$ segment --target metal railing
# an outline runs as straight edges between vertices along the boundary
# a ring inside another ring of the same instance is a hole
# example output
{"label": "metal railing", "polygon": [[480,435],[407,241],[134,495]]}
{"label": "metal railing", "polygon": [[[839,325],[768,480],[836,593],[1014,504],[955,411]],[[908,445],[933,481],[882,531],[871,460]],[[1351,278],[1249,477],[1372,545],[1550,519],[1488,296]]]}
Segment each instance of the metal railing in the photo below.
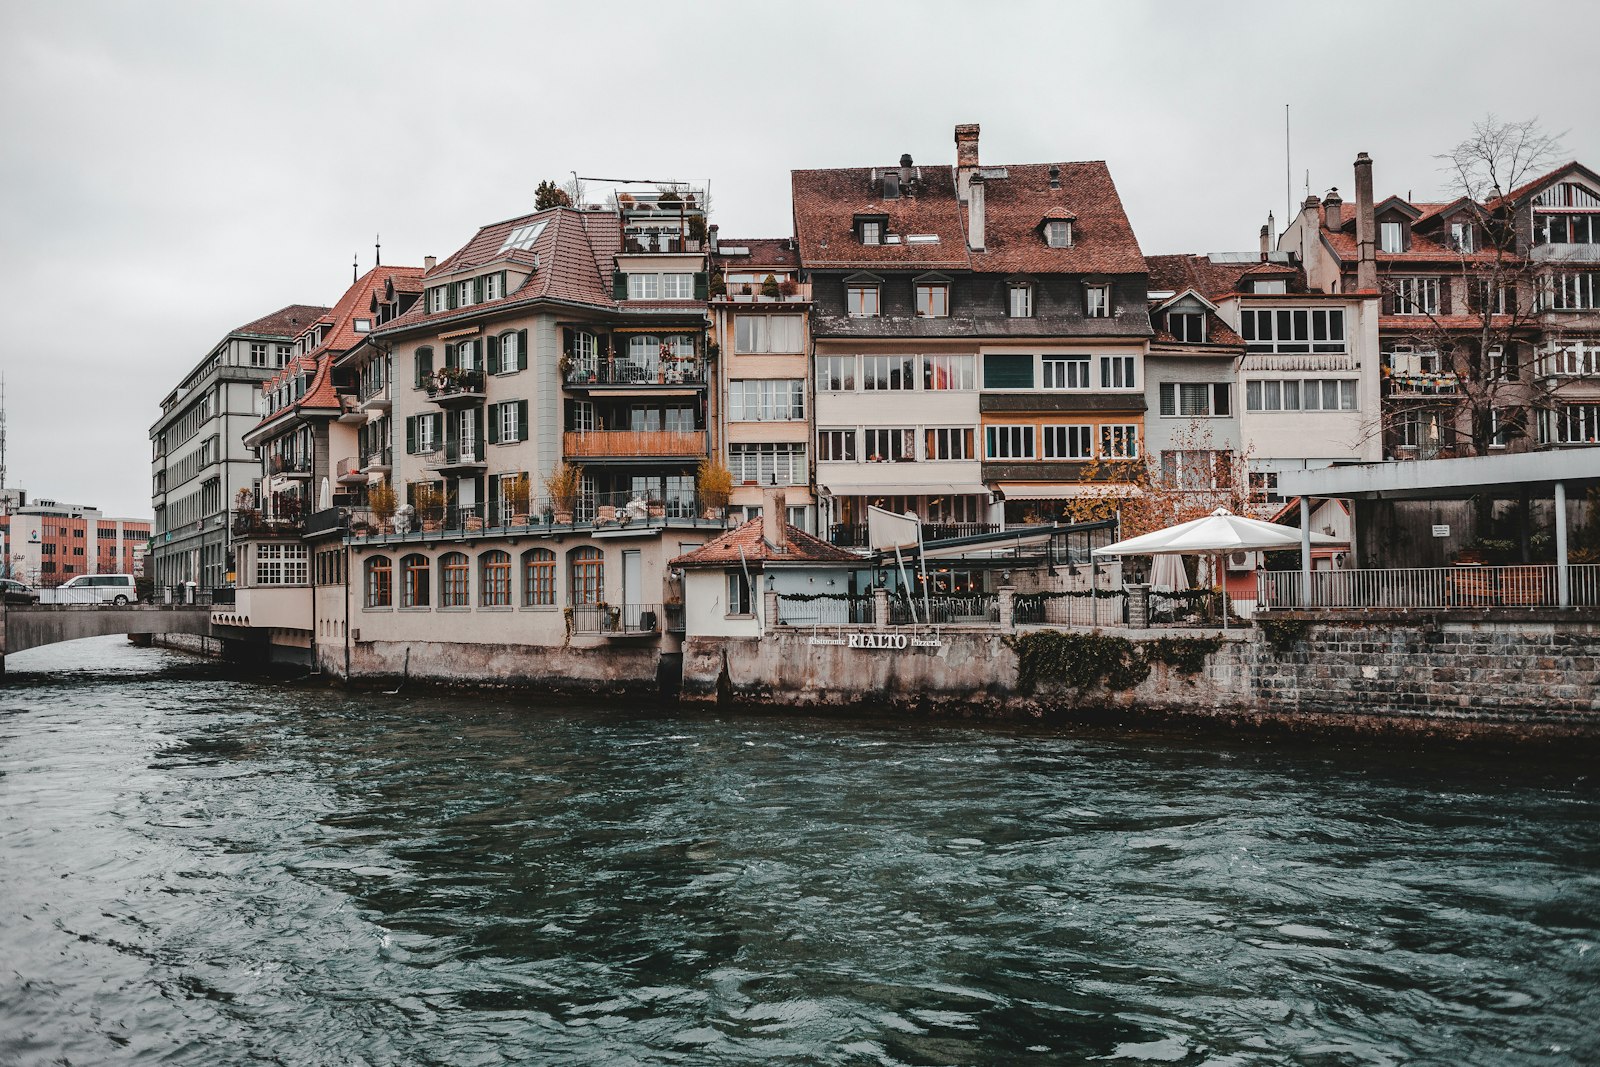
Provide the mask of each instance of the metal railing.
{"label": "metal railing", "polygon": [[573,632],[578,633],[622,634],[650,634],[659,632],[662,615],[661,604],[621,604],[617,605],[594,605],[576,606],[572,608]]}
{"label": "metal railing", "polygon": [[1126,596],[1119,591],[1115,596],[1050,596],[1022,593],[1016,594],[1013,601],[1013,624],[1018,625],[1063,625],[1092,627],[1121,624],[1125,621],[1126,607]]}
{"label": "metal railing", "polygon": [[429,397],[435,399],[453,397],[479,396],[484,392],[485,380],[483,371],[475,369],[446,368],[435,374],[423,379],[423,385]]}
{"label": "metal railing", "polygon": [[370,449],[362,455],[362,468],[382,467],[387,468],[392,466],[392,449],[389,445],[381,448]]}
{"label": "metal railing", "polygon": [[890,624],[895,625],[909,625],[915,623],[939,625],[993,623],[999,623],[998,597],[995,593],[955,595],[935,595],[926,599],[918,598],[911,601],[898,597],[890,598]]}
{"label": "metal railing", "polygon": [[354,457],[339,459],[336,465],[336,480],[357,482],[365,481],[361,463]]}
{"label": "metal railing", "polygon": [[826,599],[793,599],[779,594],[778,599],[778,625],[799,627],[814,626],[869,625],[875,622],[874,602],[870,596],[840,600]]}
{"label": "metal railing", "polygon": [[442,448],[427,455],[426,462],[427,466],[435,469],[466,465],[477,465],[486,463],[486,451],[482,442],[474,441],[463,443],[456,441],[447,441]]}
{"label": "metal railing", "polygon": [[230,513],[230,530],[235,538],[276,538],[297,537],[305,531],[304,523],[298,519],[276,518],[266,519],[260,512],[253,510],[235,510]]}
{"label": "metal railing", "polygon": [[430,513],[412,513],[407,521],[399,514],[382,524],[367,508],[338,508],[326,513],[347,512],[346,526],[357,539],[413,540],[428,536],[495,531],[566,529],[577,527],[659,527],[669,523],[707,525],[719,530],[725,528],[725,509],[704,506],[695,494],[671,494],[664,498],[646,498],[627,492],[585,494],[558,509],[548,496],[530,499],[527,512],[515,511],[511,504],[440,505]]}
{"label": "metal railing", "polygon": [[653,359],[644,363],[636,363],[630,360],[591,361],[587,360],[580,361],[566,374],[566,384],[573,385],[669,386],[676,385],[700,385],[706,382],[705,367],[696,360],[660,361]]}
{"label": "metal railing", "polygon": [[[979,522],[922,522],[922,535],[924,542],[980,535],[999,532],[1001,528],[999,524]],[[867,524],[833,524],[830,528],[829,542],[838,547],[866,548],[869,544]]]}
{"label": "metal railing", "polygon": [[[1425,610],[1548,607],[1559,607],[1558,568],[1551,564],[1537,565],[1480,566],[1313,571],[1307,588],[1301,571],[1261,571],[1257,577],[1257,603],[1264,609],[1308,608],[1333,610],[1390,609],[1421,609]],[[1600,607],[1600,564],[1569,565],[1569,605],[1581,607]]]}
{"label": "metal railing", "polygon": [[268,467],[271,474],[308,474],[311,470],[311,461],[309,456],[286,456],[279,454],[271,454],[269,458]]}

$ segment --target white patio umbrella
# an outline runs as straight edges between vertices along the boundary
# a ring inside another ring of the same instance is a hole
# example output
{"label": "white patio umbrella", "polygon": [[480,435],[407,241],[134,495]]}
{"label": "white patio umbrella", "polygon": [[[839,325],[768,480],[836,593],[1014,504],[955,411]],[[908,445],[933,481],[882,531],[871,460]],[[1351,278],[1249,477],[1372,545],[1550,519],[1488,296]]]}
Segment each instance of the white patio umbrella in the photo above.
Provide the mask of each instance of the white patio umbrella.
{"label": "white patio umbrella", "polygon": [[[1296,528],[1235,515],[1220,506],[1208,516],[1102,547],[1092,551],[1095,556],[1108,556],[1179,553],[1220,555],[1236,551],[1281,549],[1300,546],[1303,532]],[[1336,539],[1313,532],[1309,535],[1312,544],[1337,544]],[[1224,604],[1223,625],[1227,627],[1227,610]]]}
{"label": "white patio umbrella", "polygon": [[1150,577],[1151,590],[1158,592],[1174,592],[1188,590],[1189,581],[1180,553],[1158,553],[1153,555]]}

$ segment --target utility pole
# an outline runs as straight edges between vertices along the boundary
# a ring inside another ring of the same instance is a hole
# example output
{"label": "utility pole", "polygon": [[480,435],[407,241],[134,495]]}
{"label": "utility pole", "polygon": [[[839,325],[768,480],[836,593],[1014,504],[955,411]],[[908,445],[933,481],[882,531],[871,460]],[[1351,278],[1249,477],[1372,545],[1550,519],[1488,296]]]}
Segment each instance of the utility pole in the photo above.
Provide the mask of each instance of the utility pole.
{"label": "utility pole", "polygon": [[0,577],[10,578],[12,565],[11,558],[11,525],[9,518],[11,512],[10,495],[7,489],[6,444],[6,423],[3,374],[0,374],[0,527],[3,527],[3,537],[0,537]]}

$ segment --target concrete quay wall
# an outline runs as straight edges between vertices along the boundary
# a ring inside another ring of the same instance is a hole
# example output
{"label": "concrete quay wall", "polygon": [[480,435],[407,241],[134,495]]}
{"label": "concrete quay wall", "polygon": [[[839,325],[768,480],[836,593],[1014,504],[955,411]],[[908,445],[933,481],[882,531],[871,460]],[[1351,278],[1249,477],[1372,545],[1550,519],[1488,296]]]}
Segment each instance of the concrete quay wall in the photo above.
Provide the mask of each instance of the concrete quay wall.
{"label": "concrete quay wall", "polygon": [[[594,694],[657,692],[661,652],[655,644],[584,647],[539,646],[515,644],[409,641],[355,641],[350,646],[349,681],[390,683],[408,676],[411,680],[460,685],[497,686]],[[345,675],[344,644],[331,642],[318,648],[318,659],[323,670],[337,678]]]}

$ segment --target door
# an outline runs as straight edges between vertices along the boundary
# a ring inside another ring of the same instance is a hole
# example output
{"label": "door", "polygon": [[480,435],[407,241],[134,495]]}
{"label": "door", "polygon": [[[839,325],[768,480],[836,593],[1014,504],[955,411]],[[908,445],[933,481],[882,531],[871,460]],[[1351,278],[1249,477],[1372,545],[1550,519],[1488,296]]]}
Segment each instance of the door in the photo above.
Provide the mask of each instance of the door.
{"label": "door", "polygon": [[622,553],[623,572],[622,577],[622,600],[625,624],[630,629],[637,629],[639,624],[640,603],[642,590],[642,558],[640,550],[627,550]]}

